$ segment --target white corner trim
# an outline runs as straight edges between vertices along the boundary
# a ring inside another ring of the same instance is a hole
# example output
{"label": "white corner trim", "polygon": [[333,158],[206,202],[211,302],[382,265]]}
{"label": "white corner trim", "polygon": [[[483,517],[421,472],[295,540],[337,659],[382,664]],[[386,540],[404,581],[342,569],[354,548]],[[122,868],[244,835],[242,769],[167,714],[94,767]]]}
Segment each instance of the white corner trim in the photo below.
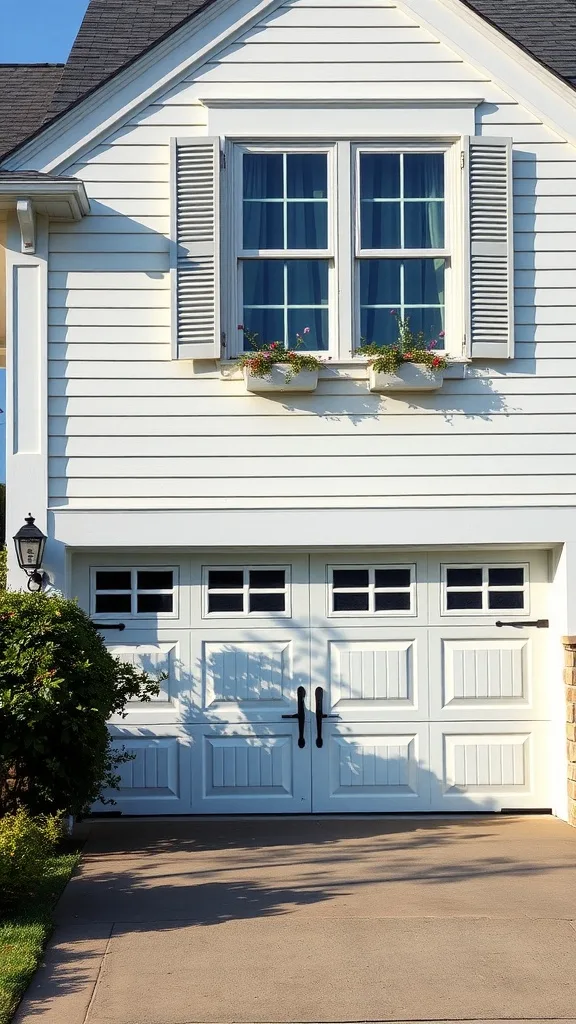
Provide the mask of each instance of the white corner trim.
{"label": "white corner trim", "polygon": [[468,62],[487,76],[514,99],[568,141],[576,144],[576,91],[479,15],[458,0],[397,0],[398,8],[425,28],[439,36]]}
{"label": "white corner trim", "polygon": [[203,65],[213,53],[223,48],[268,12],[281,4],[282,0],[261,0],[256,4],[251,0],[218,0],[207,11],[183,26],[85,99],[6,160],[2,169],[15,170],[25,167],[51,173],[61,173],[83,153],[93,148],[101,137],[110,134],[119,123],[123,123],[184,77]]}
{"label": "white corner trim", "polygon": [[21,243],[21,251],[24,253],[34,254],[36,247],[36,227],[35,214],[32,201],[28,198],[22,198],[17,200],[16,207],[16,211],[20,229]]}

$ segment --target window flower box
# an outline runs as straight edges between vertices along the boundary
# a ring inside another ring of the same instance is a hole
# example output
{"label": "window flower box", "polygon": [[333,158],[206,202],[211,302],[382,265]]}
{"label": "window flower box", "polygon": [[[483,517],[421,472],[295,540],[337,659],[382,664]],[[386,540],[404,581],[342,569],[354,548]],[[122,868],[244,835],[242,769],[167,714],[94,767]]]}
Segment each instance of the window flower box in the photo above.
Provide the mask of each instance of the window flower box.
{"label": "window flower box", "polygon": [[294,367],[287,363],[275,363],[270,367],[266,376],[258,376],[252,373],[248,367],[244,366],[243,370],[247,391],[254,393],[287,392],[312,392],[316,389],[318,381],[318,370],[304,369],[294,373]]}
{"label": "window flower box", "polygon": [[369,366],[369,391],[383,393],[393,391],[436,391],[442,387],[444,376],[444,369],[436,369],[424,364],[412,362],[406,362],[391,372],[378,371],[374,366]]}

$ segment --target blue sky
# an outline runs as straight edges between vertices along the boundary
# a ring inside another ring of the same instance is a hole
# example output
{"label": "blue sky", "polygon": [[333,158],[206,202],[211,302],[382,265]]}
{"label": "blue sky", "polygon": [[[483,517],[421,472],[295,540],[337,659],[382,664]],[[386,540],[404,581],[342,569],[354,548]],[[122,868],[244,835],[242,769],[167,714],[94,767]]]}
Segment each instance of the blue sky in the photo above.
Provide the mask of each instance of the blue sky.
{"label": "blue sky", "polygon": [[[13,1],[2,6],[2,31],[0,35],[0,63],[62,63],[66,60],[88,4],[88,0],[26,0],[23,16],[23,4]],[[0,430],[1,434],[0,451],[0,480],[5,480],[5,372],[0,370]]]}

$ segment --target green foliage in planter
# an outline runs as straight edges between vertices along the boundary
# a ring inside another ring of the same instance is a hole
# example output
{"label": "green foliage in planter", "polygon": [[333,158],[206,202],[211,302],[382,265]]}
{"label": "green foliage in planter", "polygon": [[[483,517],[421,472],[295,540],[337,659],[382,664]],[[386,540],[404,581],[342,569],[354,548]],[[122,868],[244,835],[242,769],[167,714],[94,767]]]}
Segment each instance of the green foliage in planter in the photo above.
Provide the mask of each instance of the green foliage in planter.
{"label": "green foliage in planter", "polygon": [[0,917],[23,899],[33,894],[44,873],[48,860],[54,853],[57,846],[63,835],[63,827],[61,818],[57,816],[41,816],[33,817],[23,808],[19,808],[15,814],[8,814],[0,819]]}
{"label": "green foliage in planter", "polygon": [[[415,333],[410,329],[410,317],[401,318],[396,311],[392,310],[391,315],[397,318],[398,334],[398,341],[390,345],[379,345],[373,342],[359,347],[358,354],[371,357],[369,364],[377,373],[395,373],[404,363],[409,362],[420,364],[439,371],[446,368],[447,362],[443,355],[436,351],[437,339],[432,339],[427,342],[423,331]],[[438,337],[444,338],[443,330]]]}
{"label": "green foliage in planter", "polygon": [[106,722],[115,713],[122,714],[128,700],[149,701],[158,691],[158,684],[132,665],[121,662],[107,651],[103,639],[84,612],[74,602],[60,597],[8,591],[0,594],[0,816],[25,806],[32,814],[81,813],[100,796],[103,787],[118,786],[117,766],[131,757],[128,753],[112,749]]}
{"label": "green foliage in planter", "polygon": [[5,547],[0,548],[0,590],[6,590],[7,584],[7,551]]}
{"label": "green foliage in planter", "polygon": [[288,365],[286,380],[290,380],[303,370],[316,371],[322,365],[320,359],[309,353],[298,351],[304,344],[304,335],[309,334],[309,328],[304,328],[302,335],[296,334],[296,344],[294,348],[285,348],[283,342],[258,343],[258,335],[245,329],[243,325],[239,325],[238,329],[243,331],[251,346],[252,351],[243,353],[239,358],[238,363],[241,369],[247,368],[253,376],[265,378],[270,376],[272,366],[279,363]]}

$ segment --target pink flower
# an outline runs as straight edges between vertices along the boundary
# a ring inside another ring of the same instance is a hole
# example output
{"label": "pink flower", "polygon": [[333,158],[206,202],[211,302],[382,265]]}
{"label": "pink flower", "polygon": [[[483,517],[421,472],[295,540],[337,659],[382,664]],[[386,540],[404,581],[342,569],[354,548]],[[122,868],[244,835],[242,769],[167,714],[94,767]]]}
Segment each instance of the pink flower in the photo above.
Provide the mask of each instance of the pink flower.
{"label": "pink flower", "polygon": [[310,329],[309,327],[305,327],[303,330],[303,334],[307,334],[310,333]]}
{"label": "pink flower", "polygon": [[397,310],[396,309],[392,309],[391,311],[390,309],[390,315],[395,315],[397,314]]}
{"label": "pink flower", "polygon": [[271,349],[277,349],[279,344],[278,342],[272,342],[270,346]]}
{"label": "pink flower", "polygon": [[445,336],[445,332],[443,329],[440,333],[439,331],[439,338],[444,338]]}
{"label": "pink flower", "polygon": [[428,345],[428,349],[432,349],[436,347],[437,343],[436,339],[434,339],[430,341]]}
{"label": "pink flower", "polygon": [[238,324],[237,326],[238,330],[244,330],[244,325],[242,324]]}

